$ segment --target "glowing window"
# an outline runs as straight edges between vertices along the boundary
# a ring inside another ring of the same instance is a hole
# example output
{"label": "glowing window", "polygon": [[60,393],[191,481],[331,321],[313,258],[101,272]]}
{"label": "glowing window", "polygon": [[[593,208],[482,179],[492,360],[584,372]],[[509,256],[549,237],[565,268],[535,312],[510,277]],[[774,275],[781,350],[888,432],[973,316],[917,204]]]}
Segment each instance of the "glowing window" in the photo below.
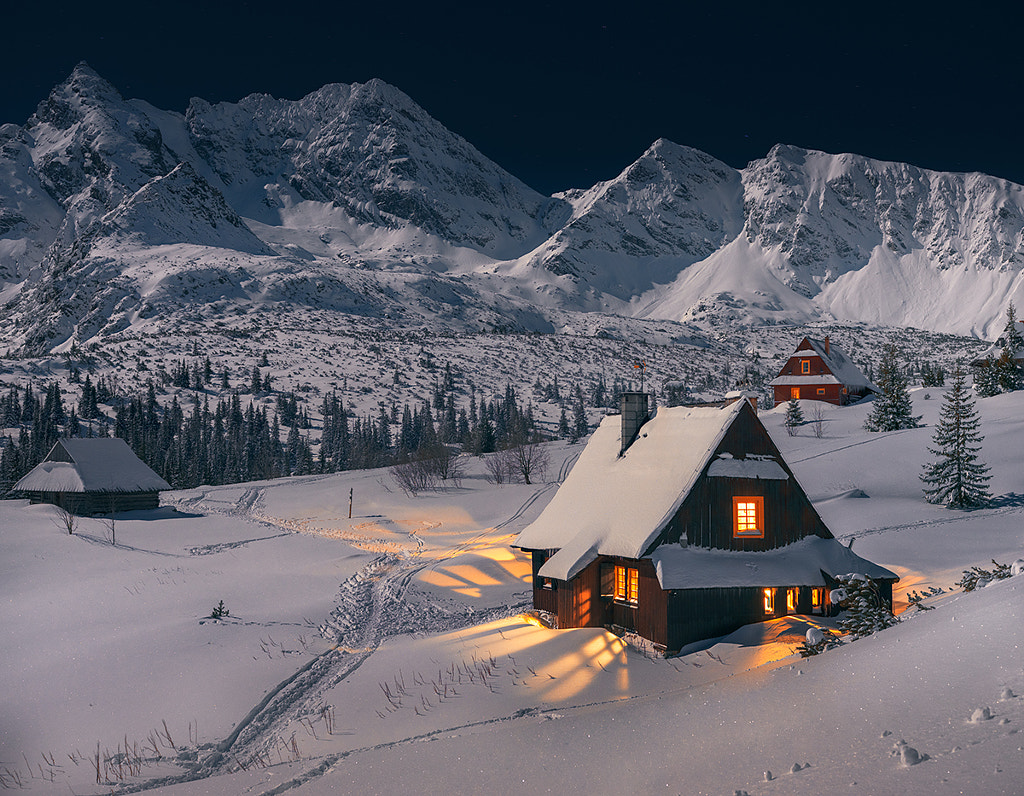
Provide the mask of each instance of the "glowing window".
{"label": "glowing window", "polygon": [[787,613],[795,613],[797,609],[798,593],[796,588],[789,588],[787,591],[786,603],[787,607]]}
{"label": "glowing window", "polygon": [[812,607],[817,608],[821,607],[821,589],[816,588],[812,590],[811,598],[812,596]]}
{"label": "glowing window", "polygon": [[810,359],[803,359],[800,364],[801,370],[801,374],[810,374]]}
{"label": "glowing window", "polygon": [[616,601],[629,603],[635,606],[638,602],[638,569],[617,565],[616,564],[614,576],[614,588],[613,597]]}
{"label": "glowing window", "polygon": [[774,589],[767,588],[763,590],[764,613],[767,615],[774,614]]}
{"label": "glowing window", "polygon": [[800,387],[791,387],[791,399],[800,399]]}
{"label": "glowing window", "polygon": [[764,498],[757,496],[750,497],[733,497],[734,537],[751,537],[764,538]]}

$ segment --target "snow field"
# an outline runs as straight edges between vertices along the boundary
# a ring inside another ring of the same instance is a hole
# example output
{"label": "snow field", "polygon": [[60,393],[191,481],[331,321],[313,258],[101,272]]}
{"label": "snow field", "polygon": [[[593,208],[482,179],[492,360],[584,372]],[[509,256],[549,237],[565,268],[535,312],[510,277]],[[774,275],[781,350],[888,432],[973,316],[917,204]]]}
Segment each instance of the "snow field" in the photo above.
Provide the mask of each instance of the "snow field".
{"label": "snow field", "polygon": [[[924,503],[918,476],[932,428],[873,435],[860,429],[868,407],[826,408],[820,440],[804,425],[793,438],[783,429],[784,406],[761,416],[829,525],[859,553],[904,575],[898,598],[916,590],[934,610],[910,610],[896,627],[805,660],[792,655],[810,626],[835,627],[833,622],[795,617],[754,625],[665,659],[602,630],[551,631],[519,616],[529,602],[529,563],[507,545],[553,495],[554,484],[496,487],[484,482],[481,462],[471,461],[461,488],[409,498],[395,488],[386,471],[344,473],[167,493],[176,509],[117,519],[117,547],[110,546],[103,521],[83,518],[74,537],[54,525],[52,508],[0,501],[0,645],[7,656],[0,691],[0,778],[35,793],[107,793],[124,783],[171,776],[158,791],[179,796],[225,793],[398,793],[443,789],[452,794],[631,791],[689,794],[958,793],[1017,794],[1024,772],[1023,580],[1015,576],[966,594],[949,588],[963,569],[1019,559],[1024,548],[1024,485],[1019,465],[1024,399],[1019,393],[980,401],[983,460],[993,467],[994,507],[957,513]],[[915,411],[933,424],[941,404],[941,390],[914,391]],[[580,448],[557,444],[552,449],[552,471],[564,470]],[[91,756],[102,746],[103,784],[97,785]],[[221,598],[231,614],[216,622],[208,617]],[[125,743],[141,751],[118,756]]]}

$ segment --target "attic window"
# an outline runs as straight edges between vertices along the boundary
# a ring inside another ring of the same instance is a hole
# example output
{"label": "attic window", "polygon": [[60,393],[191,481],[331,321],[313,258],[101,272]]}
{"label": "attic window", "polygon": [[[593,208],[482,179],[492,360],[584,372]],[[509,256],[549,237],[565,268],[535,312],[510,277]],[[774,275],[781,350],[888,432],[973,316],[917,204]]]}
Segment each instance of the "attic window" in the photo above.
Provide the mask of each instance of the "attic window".
{"label": "attic window", "polygon": [[638,569],[617,565],[614,569],[614,586],[613,597],[615,601],[636,605],[638,601]]}
{"label": "attic window", "polygon": [[733,498],[734,538],[764,538],[764,498],[759,496]]}
{"label": "attic window", "polygon": [[804,359],[800,361],[801,374],[805,375],[810,373],[810,359]]}

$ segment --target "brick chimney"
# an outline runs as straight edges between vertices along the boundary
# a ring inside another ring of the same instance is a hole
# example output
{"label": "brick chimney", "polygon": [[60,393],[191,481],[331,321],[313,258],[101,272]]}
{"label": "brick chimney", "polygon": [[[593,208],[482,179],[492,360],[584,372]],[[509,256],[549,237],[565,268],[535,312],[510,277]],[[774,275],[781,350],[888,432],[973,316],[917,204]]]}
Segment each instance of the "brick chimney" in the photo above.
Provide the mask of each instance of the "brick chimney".
{"label": "brick chimney", "polygon": [[829,356],[830,354],[830,340],[827,334],[824,339],[824,346],[826,355]]}
{"label": "brick chimney", "polygon": [[621,394],[621,445],[620,454],[626,450],[635,440],[640,428],[649,418],[649,397],[647,393],[630,392]]}

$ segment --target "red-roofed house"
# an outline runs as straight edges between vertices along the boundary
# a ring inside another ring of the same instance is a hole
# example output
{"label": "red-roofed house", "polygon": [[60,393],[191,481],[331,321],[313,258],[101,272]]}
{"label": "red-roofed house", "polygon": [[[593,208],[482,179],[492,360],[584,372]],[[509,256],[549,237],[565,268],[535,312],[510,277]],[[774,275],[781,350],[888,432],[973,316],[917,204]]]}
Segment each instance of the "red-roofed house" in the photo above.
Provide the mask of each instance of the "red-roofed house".
{"label": "red-roofed house", "polygon": [[805,337],[775,379],[768,383],[774,389],[774,406],[796,399],[820,400],[842,406],[859,400],[872,392],[876,393],[880,390],[863,373],[837,346],[831,345],[827,336],[822,340]]}

